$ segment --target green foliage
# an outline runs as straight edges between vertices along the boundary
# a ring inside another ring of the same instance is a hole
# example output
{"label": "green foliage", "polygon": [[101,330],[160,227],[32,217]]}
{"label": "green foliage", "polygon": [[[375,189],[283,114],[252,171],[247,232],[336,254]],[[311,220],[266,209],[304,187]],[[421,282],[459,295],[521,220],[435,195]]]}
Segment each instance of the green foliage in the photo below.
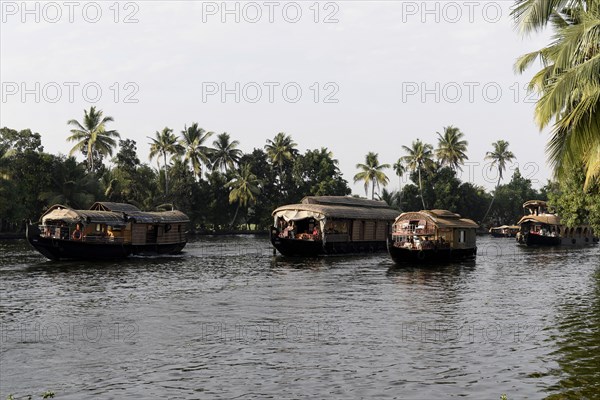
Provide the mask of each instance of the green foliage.
{"label": "green foliage", "polygon": [[112,122],[113,118],[109,116],[103,117],[103,110],[96,110],[95,106],[92,106],[89,111],[84,110],[84,119],[82,123],[74,119],[68,121],[67,124],[76,127],[70,130],[71,134],[66,140],[76,142],[75,146],[70,150],[69,155],[73,155],[77,151],[81,151],[86,157],[88,171],[93,172],[98,172],[101,165],[102,156],[112,155],[113,149],[116,145],[115,139],[120,137],[119,133],[114,130],[106,130],[106,126],[108,122]]}
{"label": "green foliage", "polygon": [[372,184],[371,193],[371,198],[373,199],[375,195],[375,185],[380,189],[380,185],[386,186],[389,181],[389,179],[382,170],[385,169],[390,168],[390,164],[379,164],[378,158],[378,154],[370,151],[365,157],[365,163],[356,164],[356,168],[361,171],[354,176],[354,182],[364,181],[365,195],[368,195],[369,184]]}
{"label": "green foliage", "polygon": [[583,183],[585,182],[585,171],[584,167],[580,165],[580,167],[572,170],[566,174],[559,184],[553,185],[552,189],[549,194],[549,203],[561,217],[561,222],[569,227],[573,227],[577,225],[587,224],[591,225],[597,235],[600,231],[600,185],[595,183],[584,189]]}
{"label": "green foliage", "polygon": [[332,153],[326,148],[322,148],[318,150],[307,150],[305,154],[297,157],[294,164],[293,171],[294,180],[299,192],[299,197],[303,197],[307,195],[321,196],[328,195],[349,195],[351,192],[338,167],[338,160],[334,159]]}

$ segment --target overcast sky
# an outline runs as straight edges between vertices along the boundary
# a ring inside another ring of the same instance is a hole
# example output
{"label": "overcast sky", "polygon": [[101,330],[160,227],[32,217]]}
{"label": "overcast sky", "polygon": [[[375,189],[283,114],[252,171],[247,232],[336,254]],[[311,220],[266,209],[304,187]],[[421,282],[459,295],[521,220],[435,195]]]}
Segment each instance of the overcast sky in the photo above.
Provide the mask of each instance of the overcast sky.
{"label": "overcast sky", "polygon": [[[547,134],[539,132],[533,121],[534,97],[527,95],[525,88],[532,71],[523,76],[514,74],[513,63],[518,56],[548,44],[548,34],[523,38],[516,32],[509,13],[512,1],[419,2],[413,1],[327,1],[208,2],[192,1],[77,2],[1,2],[0,71],[2,86],[0,125],[19,130],[28,128],[42,135],[45,152],[66,154],[70,149],[68,119],[83,120],[83,110],[95,105],[116,120],[108,127],[137,142],[140,159],[148,163],[148,137],[167,126],[177,132],[194,122],[214,133],[228,132],[246,153],[262,147],[280,131],[291,135],[301,151],[326,147],[332,151],[355,194],[365,194],[362,185],[351,180],[368,151],[377,152],[380,162],[392,164],[405,154],[401,148],[418,138],[437,146],[437,133],[450,124],[460,128],[469,142],[469,161],[462,178],[492,189],[497,176],[485,168],[484,156],[495,140],[508,140],[522,173],[540,187],[551,176],[544,152]],[[398,180],[390,168],[390,190],[398,187]]]}

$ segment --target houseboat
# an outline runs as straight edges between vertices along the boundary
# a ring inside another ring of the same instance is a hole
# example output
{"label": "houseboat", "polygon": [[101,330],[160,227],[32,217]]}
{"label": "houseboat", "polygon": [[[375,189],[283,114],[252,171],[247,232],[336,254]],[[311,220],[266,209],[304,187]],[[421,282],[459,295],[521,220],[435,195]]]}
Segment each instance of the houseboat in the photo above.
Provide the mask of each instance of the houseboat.
{"label": "houseboat", "polygon": [[386,251],[386,240],[392,223],[399,212],[389,207],[385,202],[344,196],[306,196],[300,203],[282,206],[273,211],[274,225],[271,230],[270,240],[273,245],[283,256],[309,256]]}
{"label": "houseboat", "polygon": [[107,259],[122,258],[133,255],[177,254],[183,249],[187,241],[186,232],[189,219],[184,213],[175,210],[159,212],[143,212],[133,205],[120,203],[104,202],[97,202],[88,210],[78,210],[62,205],[53,205],[42,215],[39,224],[28,224],[26,236],[30,244],[38,251],[51,260],[68,259]]}
{"label": "houseboat", "polygon": [[581,245],[597,243],[598,239],[591,228],[585,225],[570,228],[561,224],[560,217],[551,211],[546,202],[541,200],[530,200],[523,204],[526,214],[518,222],[520,229],[516,237],[517,243],[529,246],[547,246],[570,245]]}
{"label": "houseboat", "polygon": [[492,237],[500,237],[505,238],[516,237],[517,232],[519,232],[520,228],[518,225],[514,225],[510,226],[506,225],[502,225],[502,226],[490,228],[489,233],[490,233]]}
{"label": "houseboat", "polygon": [[406,212],[397,217],[392,227],[392,232],[388,242],[388,251],[393,260],[397,263],[417,263],[450,261],[456,259],[466,259],[475,258],[477,250],[476,243],[476,232],[479,225],[470,219],[463,218],[458,214],[445,210],[425,210],[417,212]]}

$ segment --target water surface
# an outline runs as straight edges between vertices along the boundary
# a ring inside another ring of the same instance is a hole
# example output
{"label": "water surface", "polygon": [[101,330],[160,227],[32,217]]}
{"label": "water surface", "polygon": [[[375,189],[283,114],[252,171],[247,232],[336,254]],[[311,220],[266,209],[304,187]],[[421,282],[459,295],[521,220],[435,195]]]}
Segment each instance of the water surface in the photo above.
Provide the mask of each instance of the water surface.
{"label": "water surface", "polygon": [[193,238],[181,256],[154,258],[135,257],[119,262],[49,262],[22,241],[0,241],[0,397],[38,395],[49,389],[59,399],[318,398],[444,398],[497,399],[505,392],[509,398],[594,398],[600,391],[600,247],[535,249],[517,247],[512,239],[479,238],[479,257],[474,261],[430,267],[396,267],[385,253],[363,256],[298,259],[275,258],[266,237],[237,236]]}

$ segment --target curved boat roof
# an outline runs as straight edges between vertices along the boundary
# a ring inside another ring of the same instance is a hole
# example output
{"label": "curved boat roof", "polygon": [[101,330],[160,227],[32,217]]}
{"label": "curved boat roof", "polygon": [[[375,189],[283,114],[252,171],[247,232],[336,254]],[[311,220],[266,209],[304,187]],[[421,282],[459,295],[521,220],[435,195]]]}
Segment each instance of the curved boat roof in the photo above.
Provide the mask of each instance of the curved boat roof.
{"label": "curved boat roof", "polygon": [[542,214],[540,215],[527,215],[521,218],[518,223],[519,225],[525,222],[536,222],[551,225],[561,225],[560,219],[557,215],[551,214]]}
{"label": "curved boat roof", "polygon": [[301,200],[301,203],[285,205],[277,208],[272,213],[273,216],[282,217],[287,220],[296,220],[313,217],[319,220],[325,218],[354,219],[377,220],[394,220],[400,212],[391,208],[383,201],[370,200],[345,196],[307,196]]}
{"label": "curved boat roof", "polygon": [[[90,210],[76,210],[70,207],[58,204],[52,206],[42,215],[41,220],[44,224],[48,221],[63,221],[71,223],[98,223],[116,226],[121,226],[130,221],[137,223],[185,223],[190,221],[187,215],[180,211],[150,212],[145,212],[141,211],[134,206],[122,203],[103,203],[115,205],[114,211],[98,210],[97,205],[102,203],[95,203]],[[121,205],[130,207],[118,207]],[[128,211],[119,211],[121,210],[130,210]]]}
{"label": "curved boat roof", "polygon": [[475,229],[479,227],[479,225],[471,219],[463,218],[460,215],[447,210],[433,209],[435,210],[424,210],[416,212],[405,212],[396,218],[395,223],[399,223],[403,221],[418,220],[425,220],[430,222],[441,228],[471,228]]}

